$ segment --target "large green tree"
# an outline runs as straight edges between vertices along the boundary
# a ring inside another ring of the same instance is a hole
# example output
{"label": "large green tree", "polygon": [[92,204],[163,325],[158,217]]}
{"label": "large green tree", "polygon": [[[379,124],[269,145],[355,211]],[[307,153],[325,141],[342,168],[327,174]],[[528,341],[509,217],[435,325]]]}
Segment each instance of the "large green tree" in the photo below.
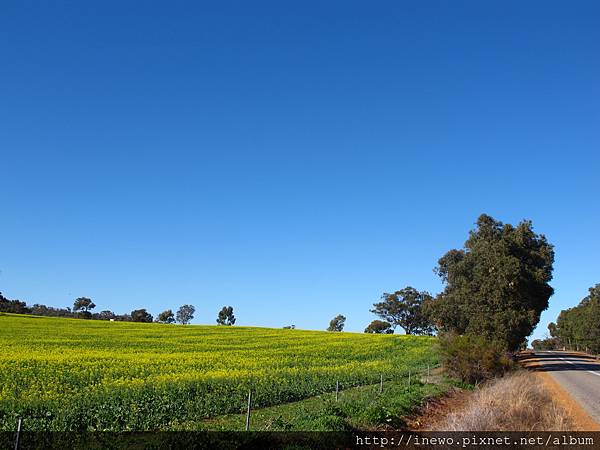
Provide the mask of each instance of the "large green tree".
{"label": "large green tree", "polygon": [[371,312],[390,323],[393,328],[399,326],[403,328],[406,334],[419,334],[432,335],[435,329],[429,318],[424,312],[423,307],[426,303],[432,301],[431,295],[426,292],[421,292],[410,286],[409,286],[393,293],[384,293],[382,297],[382,301],[373,305],[374,307]]}
{"label": "large green tree", "polygon": [[544,236],[534,233],[531,221],[522,221],[516,226],[505,224],[485,214],[478,218],[475,229],[471,231],[463,249],[451,250],[439,259],[436,271],[446,286],[431,305],[431,314],[440,330],[482,336],[512,351],[516,350],[538,323],[541,312],[546,309],[553,290],[549,283],[552,278],[554,255],[553,247]]}

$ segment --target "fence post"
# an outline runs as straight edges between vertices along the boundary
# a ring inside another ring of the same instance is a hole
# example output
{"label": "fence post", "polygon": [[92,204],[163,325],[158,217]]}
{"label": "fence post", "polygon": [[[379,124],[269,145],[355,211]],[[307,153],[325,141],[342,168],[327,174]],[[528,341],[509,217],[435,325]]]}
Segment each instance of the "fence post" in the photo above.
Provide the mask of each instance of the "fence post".
{"label": "fence post", "polygon": [[252,390],[250,390],[248,394],[247,412],[246,417],[246,431],[249,431],[250,429],[250,420],[251,410],[252,394]]}
{"label": "fence post", "polygon": [[380,395],[383,391],[383,376],[381,373],[380,378],[380,390],[379,388]]}
{"label": "fence post", "polygon": [[410,390],[411,380],[411,372],[409,369],[408,376],[408,386]]}
{"label": "fence post", "polygon": [[20,436],[22,425],[22,418],[18,418],[17,426],[17,430],[15,442],[14,450],[18,450],[19,448],[20,440]]}
{"label": "fence post", "polygon": [[339,381],[336,381],[336,392],[335,390],[336,403],[339,399]]}
{"label": "fence post", "polygon": [[427,383],[429,383],[430,373],[430,366],[428,363],[427,368]]}

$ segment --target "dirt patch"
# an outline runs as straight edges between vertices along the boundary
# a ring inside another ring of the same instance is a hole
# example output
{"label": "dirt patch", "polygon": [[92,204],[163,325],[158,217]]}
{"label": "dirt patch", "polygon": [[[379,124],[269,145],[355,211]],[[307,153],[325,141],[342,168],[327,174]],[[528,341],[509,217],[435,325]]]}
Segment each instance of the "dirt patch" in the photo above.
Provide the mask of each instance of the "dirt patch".
{"label": "dirt patch", "polygon": [[552,393],[536,375],[527,371],[517,371],[503,377],[486,382],[473,391],[467,391],[456,389],[444,397],[432,400],[423,406],[416,415],[407,421],[408,428],[415,431],[546,431],[574,430],[575,426],[569,412],[554,397]]}
{"label": "dirt patch", "polygon": [[467,406],[472,392],[454,387],[443,396],[429,399],[425,404],[418,408],[414,415],[406,418],[407,428],[412,431],[422,431],[439,429],[438,425],[445,420],[450,411],[460,411]]}

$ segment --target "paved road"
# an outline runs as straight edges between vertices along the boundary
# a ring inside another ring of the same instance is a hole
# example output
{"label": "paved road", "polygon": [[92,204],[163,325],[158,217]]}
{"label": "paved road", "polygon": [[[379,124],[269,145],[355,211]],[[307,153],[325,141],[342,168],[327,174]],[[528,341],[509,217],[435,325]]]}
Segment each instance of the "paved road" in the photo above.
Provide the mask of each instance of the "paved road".
{"label": "paved road", "polygon": [[547,352],[536,352],[535,355],[539,363],[535,370],[546,372],[552,376],[582,407],[596,422],[600,423],[600,361],[596,360],[589,356],[577,353],[561,352],[558,351],[554,352],[549,351]]}

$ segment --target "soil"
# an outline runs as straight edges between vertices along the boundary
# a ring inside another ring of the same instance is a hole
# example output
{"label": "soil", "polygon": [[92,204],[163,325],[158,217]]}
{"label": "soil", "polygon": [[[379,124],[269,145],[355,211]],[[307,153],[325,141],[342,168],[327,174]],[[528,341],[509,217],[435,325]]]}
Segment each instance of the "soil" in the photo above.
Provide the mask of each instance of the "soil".
{"label": "soil", "polygon": [[473,392],[457,388],[453,388],[443,396],[433,398],[420,407],[414,415],[407,418],[406,422],[408,430],[413,431],[434,431],[440,429],[438,425],[443,422],[449,412],[453,412],[465,408],[468,404],[469,399]]}
{"label": "soil", "polygon": [[[406,419],[407,428],[412,431],[440,430],[439,424],[443,423],[448,414],[464,408],[468,405],[469,399],[473,392],[466,390],[454,388],[444,396],[430,399],[427,403],[420,407],[414,415]],[[575,431],[600,431],[600,425],[593,420],[583,409],[554,379],[550,374],[543,372],[534,372],[534,375],[539,377],[555,399],[571,416],[576,427]],[[525,368],[533,369],[540,362],[533,356],[525,352],[518,356],[520,364]]]}

